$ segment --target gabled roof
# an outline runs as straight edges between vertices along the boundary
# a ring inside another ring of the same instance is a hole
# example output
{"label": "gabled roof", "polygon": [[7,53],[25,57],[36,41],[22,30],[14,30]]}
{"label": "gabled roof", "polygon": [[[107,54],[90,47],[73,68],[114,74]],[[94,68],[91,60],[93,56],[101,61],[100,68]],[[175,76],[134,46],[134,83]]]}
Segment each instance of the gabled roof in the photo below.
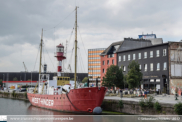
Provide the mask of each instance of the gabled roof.
{"label": "gabled roof", "polygon": [[107,48],[99,55],[107,55],[109,51],[110,51],[113,46],[119,45],[119,46],[115,52],[117,52],[117,51],[120,47],[122,45],[123,41],[117,41],[119,42],[114,42]]}

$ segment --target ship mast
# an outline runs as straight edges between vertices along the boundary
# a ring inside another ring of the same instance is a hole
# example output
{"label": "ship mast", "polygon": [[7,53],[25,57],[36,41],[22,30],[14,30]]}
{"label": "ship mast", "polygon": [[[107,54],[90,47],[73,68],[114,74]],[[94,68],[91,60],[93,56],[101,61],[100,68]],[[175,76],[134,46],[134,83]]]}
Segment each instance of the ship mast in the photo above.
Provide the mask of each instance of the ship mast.
{"label": "ship mast", "polygon": [[76,89],[76,85],[77,75],[77,8],[78,8],[76,5],[75,12],[75,72],[74,76],[75,84],[74,89]]}
{"label": "ship mast", "polygon": [[42,63],[41,65],[42,59],[42,48],[43,36],[43,28],[42,30],[41,39],[40,48],[41,46],[40,51],[40,61],[39,70],[39,74],[41,74],[41,67]]}
{"label": "ship mast", "polygon": [[[41,72],[42,60],[42,49],[43,35],[43,28],[42,30],[41,38],[40,49],[40,59],[39,72],[39,86],[38,86],[40,89],[40,76]],[[39,92],[39,89],[38,90]]]}

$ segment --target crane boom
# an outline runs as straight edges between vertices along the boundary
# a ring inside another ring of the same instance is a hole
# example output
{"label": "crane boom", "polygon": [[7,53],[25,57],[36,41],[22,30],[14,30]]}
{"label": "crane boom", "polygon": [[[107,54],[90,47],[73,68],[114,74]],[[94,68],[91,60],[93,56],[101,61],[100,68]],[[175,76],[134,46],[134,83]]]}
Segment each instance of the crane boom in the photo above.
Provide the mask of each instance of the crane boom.
{"label": "crane boom", "polygon": [[27,70],[26,66],[24,62],[23,63],[25,70],[25,72],[28,72],[28,68]]}

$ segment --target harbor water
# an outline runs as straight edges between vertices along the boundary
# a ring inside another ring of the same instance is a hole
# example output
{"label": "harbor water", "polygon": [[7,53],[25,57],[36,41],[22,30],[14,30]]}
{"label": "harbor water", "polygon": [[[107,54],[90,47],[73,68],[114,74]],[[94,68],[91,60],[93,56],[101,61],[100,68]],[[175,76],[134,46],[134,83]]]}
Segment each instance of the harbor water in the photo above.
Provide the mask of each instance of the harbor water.
{"label": "harbor water", "polygon": [[[7,121],[10,122],[55,122],[59,121],[64,122],[127,122],[131,121],[136,122],[145,122],[142,120],[149,119],[147,120],[153,119],[153,121],[151,122],[157,122],[160,120],[160,121],[161,122],[172,122],[172,120],[161,120],[159,119],[166,119],[166,116],[154,116],[126,115],[104,115],[104,113],[101,115],[88,115],[81,113],[80,114],[76,113],[71,113],[56,111],[40,108],[32,106],[29,101],[25,100],[21,100],[5,98],[0,98],[0,116],[7,116]],[[179,121],[182,119],[178,117],[175,118],[180,120]],[[172,119],[169,115],[168,118]],[[176,116],[172,116],[173,118]],[[178,120],[175,121],[178,122]]]}

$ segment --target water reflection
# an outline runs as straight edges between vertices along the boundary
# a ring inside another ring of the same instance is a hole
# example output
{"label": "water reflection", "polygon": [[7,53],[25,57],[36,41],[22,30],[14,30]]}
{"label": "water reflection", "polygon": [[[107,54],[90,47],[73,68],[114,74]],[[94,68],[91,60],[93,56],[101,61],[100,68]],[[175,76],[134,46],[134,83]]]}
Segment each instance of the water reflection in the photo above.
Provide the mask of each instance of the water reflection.
{"label": "water reflection", "polygon": [[41,108],[30,105],[29,106],[27,110],[27,114],[30,115],[80,115],[80,113],[71,113],[58,111],[46,109],[45,108]]}

